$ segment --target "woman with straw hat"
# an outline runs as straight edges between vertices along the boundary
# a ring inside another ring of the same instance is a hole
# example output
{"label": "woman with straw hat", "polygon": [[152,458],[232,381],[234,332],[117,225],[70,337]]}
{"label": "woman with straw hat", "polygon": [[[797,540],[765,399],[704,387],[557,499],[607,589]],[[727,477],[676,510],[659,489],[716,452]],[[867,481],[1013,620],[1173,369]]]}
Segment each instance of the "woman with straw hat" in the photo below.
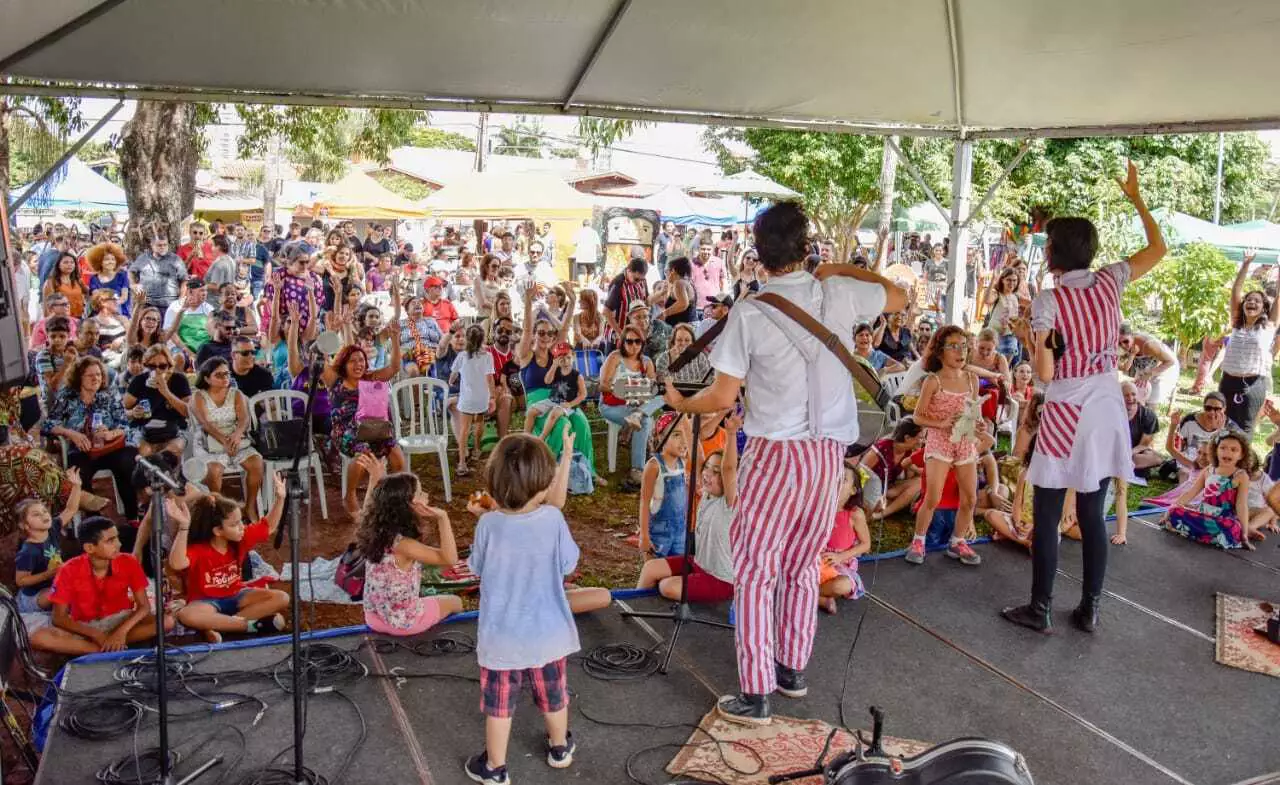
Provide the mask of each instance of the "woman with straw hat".
{"label": "woman with straw hat", "polygon": [[123,247],[109,241],[92,246],[85,254],[85,260],[92,272],[87,283],[90,294],[99,289],[111,289],[119,299],[120,313],[126,316],[130,315],[130,290],[128,273],[125,266],[127,260]]}

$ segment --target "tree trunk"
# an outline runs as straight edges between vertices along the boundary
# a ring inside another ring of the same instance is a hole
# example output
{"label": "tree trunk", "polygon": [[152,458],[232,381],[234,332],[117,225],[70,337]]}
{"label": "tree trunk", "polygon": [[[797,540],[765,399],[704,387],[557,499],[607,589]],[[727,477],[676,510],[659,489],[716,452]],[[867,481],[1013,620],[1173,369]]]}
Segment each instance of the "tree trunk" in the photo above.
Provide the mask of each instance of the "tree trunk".
{"label": "tree trunk", "polygon": [[267,156],[264,168],[263,195],[263,226],[274,227],[276,223],[277,197],[279,186],[278,168],[280,159],[281,141],[280,136],[274,136],[267,142]]}
{"label": "tree trunk", "polygon": [[[888,246],[887,239],[892,228],[892,216],[895,198],[897,166],[898,160],[893,147],[886,141],[883,148],[882,165],[879,184],[880,192],[879,215],[877,230],[878,241],[875,268],[881,270],[885,265],[885,257]],[[893,135],[890,139],[896,144],[900,138]]]}
{"label": "tree trunk", "polygon": [[132,119],[124,127],[119,146],[120,168],[129,209],[131,226],[126,238],[126,251],[131,257],[142,251],[153,232],[164,232],[175,249],[181,238],[182,222],[193,210],[199,151],[196,104],[174,102],[139,101]]}
{"label": "tree trunk", "polygon": [[0,98],[0,197],[7,208],[9,203],[10,161],[10,107],[8,101]]}

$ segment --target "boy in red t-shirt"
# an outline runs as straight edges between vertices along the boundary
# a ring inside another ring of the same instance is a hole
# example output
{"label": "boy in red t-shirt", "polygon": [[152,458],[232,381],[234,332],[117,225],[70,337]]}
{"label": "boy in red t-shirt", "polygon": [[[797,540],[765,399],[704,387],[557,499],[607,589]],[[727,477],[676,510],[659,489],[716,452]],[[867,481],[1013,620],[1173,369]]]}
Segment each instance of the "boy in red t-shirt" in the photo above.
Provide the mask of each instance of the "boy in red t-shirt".
{"label": "boy in red t-shirt", "polygon": [[180,517],[169,557],[170,568],[184,573],[187,605],[176,615],[184,626],[204,632],[207,640],[214,643],[221,642],[223,632],[281,631],[285,628],[282,613],[289,605],[289,595],[279,590],[244,588],[242,576],[242,564],[248,552],[271,536],[280,523],[286,491],[282,476],[277,472],[273,478],[275,502],[266,517],[246,527],[240,504],[218,494],[207,494],[191,503],[189,514]]}
{"label": "boy in red t-shirt", "polygon": [[[96,516],[83,520],[77,529],[77,537],[85,553],[66,562],[57,572],[49,598],[52,605],[52,625],[40,628],[31,635],[31,643],[34,648],[70,656],[123,650],[128,644],[142,642],[156,636],[155,616],[150,612],[146,590],[148,582],[138,561],[128,554],[122,554],[119,534],[114,523],[107,518]],[[166,614],[164,621],[166,631],[172,628],[174,619]]]}

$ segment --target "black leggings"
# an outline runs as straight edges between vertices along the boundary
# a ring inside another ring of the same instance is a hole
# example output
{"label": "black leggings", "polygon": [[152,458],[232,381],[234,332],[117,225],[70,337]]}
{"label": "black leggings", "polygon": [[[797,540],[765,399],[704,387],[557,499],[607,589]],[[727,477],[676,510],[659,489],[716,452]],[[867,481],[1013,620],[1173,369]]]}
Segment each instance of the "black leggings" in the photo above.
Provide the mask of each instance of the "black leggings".
{"label": "black leggings", "polygon": [[[1067,490],[1036,487],[1033,496],[1033,576],[1032,601],[1047,603],[1051,600],[1058,562],[1059,538],[1059,527]],[[1076,509],[1083,549],[1083,582],[1082,597],[1096,596],[1101,594],[1105,576],[1108,540],[1104,517],[1104,503],[1110,479],[1105,479],[1097,491],[1085,494],[1076,493]]]}
{"label": "black leggings", "polygon": [[93,476],[99,471],[106,470],[111,472],[120,495],[124,509],[119,511],[127,521],[136,521],[138,517],[137,489],[132,483],[132,475],[136,462],[137,452],[135,448],[126,446],[95,459],[85,453],[74,449],[68,453],[68,466],[79,469],[84,489],[91,489]]}
{"label": "black leggings", "polygon": [[1242,377],[1223,373],[1219,385],[1219,390],[1226,399],[1225,407],[1228,420],[1251,433],[1257,417],[1266,398],[1266,379],[1260,375]]}

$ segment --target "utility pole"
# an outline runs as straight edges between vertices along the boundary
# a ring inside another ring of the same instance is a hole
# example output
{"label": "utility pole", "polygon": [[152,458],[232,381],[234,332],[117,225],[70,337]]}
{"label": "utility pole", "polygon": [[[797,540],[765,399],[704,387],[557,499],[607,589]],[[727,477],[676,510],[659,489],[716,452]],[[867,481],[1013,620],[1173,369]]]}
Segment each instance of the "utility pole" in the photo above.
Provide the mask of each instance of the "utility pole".
{"label": "utility pole", "polygon": [[487,153],[487,130],[489,117],[488,113],[480,113],[476,145],[475,172],[481,172],[485,171],[485,160]]}
{"label": "utility pole", "polygon": [[1214,225],[1221,225],[1221,213],[1223,190],[1223,173],[1225,141],[1225,134],[1220,131],[1218,142],[1217,169],[1215,187],[1214,210]]}

